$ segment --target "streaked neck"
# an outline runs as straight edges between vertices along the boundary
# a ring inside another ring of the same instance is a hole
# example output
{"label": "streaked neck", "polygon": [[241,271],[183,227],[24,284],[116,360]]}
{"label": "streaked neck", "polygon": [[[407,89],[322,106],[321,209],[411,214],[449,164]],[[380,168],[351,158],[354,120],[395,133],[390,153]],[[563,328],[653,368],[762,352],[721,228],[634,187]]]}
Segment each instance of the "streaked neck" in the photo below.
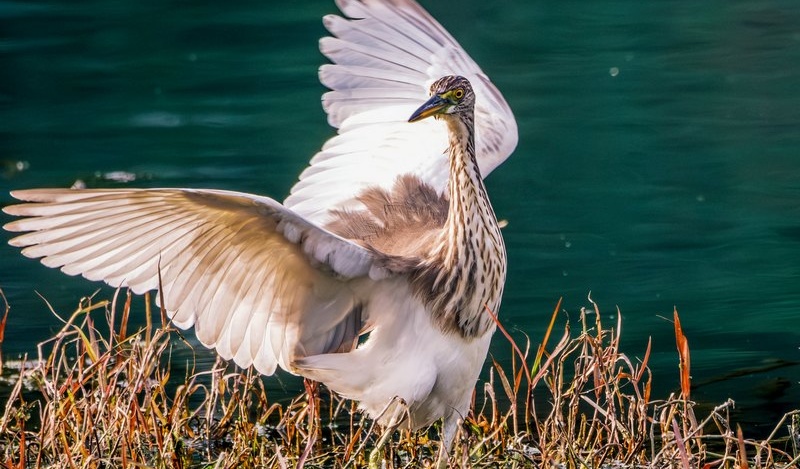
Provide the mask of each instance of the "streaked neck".
{"label": "streaked neck", "polygon": [[436,283],[445,290],[440,300],[441,316],[449,326],[458,329],[463,336],[476,337],[493,328],[493,323],[485,310],[487,306],[495,312],[499,305],[506,269],[505,264],[506,260],[503,242],[494,212],[491,206],[475,155],[471,116],[466,117],[447,119],[450,140],[449,157],[450,170],[449,187],[450,200],[448,216],[440,240],[439,261],[442,268]]}

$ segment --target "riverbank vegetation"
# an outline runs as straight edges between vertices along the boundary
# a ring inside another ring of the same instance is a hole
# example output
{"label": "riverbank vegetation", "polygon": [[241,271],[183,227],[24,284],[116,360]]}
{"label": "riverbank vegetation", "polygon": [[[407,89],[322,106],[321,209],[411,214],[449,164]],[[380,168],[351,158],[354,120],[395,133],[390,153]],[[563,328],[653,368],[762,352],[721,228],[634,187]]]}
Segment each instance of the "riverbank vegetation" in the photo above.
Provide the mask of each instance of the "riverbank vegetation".
{"label": "riverbank vegetation", "polygon": [[[84,299],[68,318],[53,314],[63,323],[59,332],[38,347],[38,355],[15,362],[18,368],[9,382],[9,396],[0,409],[0,464],[10,468],[35,467],[94,468],[108,467],[205,468],[365,467],[370,451],[381,431],[359,413],[352,402],[336,397],[314,383],[306,382],[305,392],[289,402],[274,400],[260,375],[217,361],[210,370],[176,369],[170,359],[175,347],[196,347],[158,311],[150,311],[151,298],[145,298],[148,322],[134,331],[130,323],[132,302],[140,300],[120,291],[110,300]],[[620,314],[613,325],[604,324],[595,304],[569,323],[558,305],[544,338],[521,341],[499,325],[495,340],[509,343],[513,359],[503,363],[493,360],[487,378],[477,384],[472,411],[466,417],[450,458],[451,467],[678,468],[738,468],[796,467],[800,461],[800,410],[786,414],[766,439],[750,439],[731,418],[732,401],[723,402],[701,414],[691,397],[689,342],[681,329],[677,310],[674,316],[681,391],[667,396],[654,396],[648,361],[651,347],[629,356],[620,349]],[[422,432],[396,432],[383,458],[384,467],[424,467],[433,463],[437,449],[437,426]]]}

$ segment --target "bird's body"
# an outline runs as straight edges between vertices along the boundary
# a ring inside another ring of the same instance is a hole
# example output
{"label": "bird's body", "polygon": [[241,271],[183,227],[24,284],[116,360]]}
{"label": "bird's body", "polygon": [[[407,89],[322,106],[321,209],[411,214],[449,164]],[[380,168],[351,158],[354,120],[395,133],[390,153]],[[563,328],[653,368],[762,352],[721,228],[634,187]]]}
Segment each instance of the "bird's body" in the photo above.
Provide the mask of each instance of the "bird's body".
{"label": "bird's body", "polygon": [[[5,225],[9,231],[28,231],[10,241],[30,257],[41,258],[45,265],[141,293],[160,288],[164,306],[176,326],[194,327],[199,340],[225,358],[271,375],[277,367],[323,382],[339,394],[355,400],[374,418],[392,427],[402,424],[414,430],[444,417],[444,449],[450,447],[458,419],[464,417],[495,326],[487,310],[498,311],[507,269],[503,240],[483,183],[481,165],[488,172],[510,153],[516,143],[516,124],[500,119],[509,109],[498,92],[451,37],[414,2],[397,0],[386,3],[341,2],[340,9],[358,21],[326,17],[326,25],[337,38],[324,38],[320,47],[336,64],[323,67],[320,78],[334,90],[325,96],[329,120],[341,130],[314,159],[284,204],[265,197],[226,191],[186,189],[145,189],[87,190],[51,189],[16,191],[11,195],[28,203],[4,208],[8,214],[26,217]],[[426,48],[436,63],[435,46],[462,60],[452,68],[470,75],[470,79],[450,74],[432,83],[430,100],[405,121],[425,94],[411,94],[411,82],[400,87],[397,64],[418,89],[423,81],[419,51],[402,48]],[[386,45],[399,41],[368,36],[382,29],[405,39],[406,46]],[[368,51],[374,45],[394,48],[384,64]],[[441,145],[415,155],[419,142]],[[390,104],[380,104],[382,85]],[[383,167],[385,175],[370,169]]]}
{"label": "bird's body", "polygon": [[392,275],[388,278],[354,290],[371,292],[360,308],[366,323],[380,324],[361,347],[344,354],[327,354],[301,358],[296,363],[300,374],[321,381],[342,395],[355,399],[373,416],[385,415],[389,420],[394,399],[402,399],[408,413],[407,426],[417,429],[442,417],[451,425],[466,414],[469,398],[486,355],[494,325],[486,309],[495,311],[499,308],[506,271],[506,253],[499,227],[487,195],[474,153],[473,105],[464,101],[475,98],[469,82],[461,77],[445,77],[431,85],[434,99],[454,88],[464,94],[459,112],[436,114],[446,121],[450,138],[448,159],[450,163],[449,193],[437,196],[434,190],[413,176],[399,177],[391,191],[369,190],[359,196],[365,208],[358,211],[339,211],[329,227],[332,231],[356,242],[374,253],[377,265]]}
{"label": "bird's body", "polygon": [[381,315],[381,327],[374,330],[364,344],[348,353],[316,355],[299,360],[301,374],[324,383],[339,394],[358,401],[361,408],[384,425],[390,425],[396,407],[409,417],[401,422],[406,428],[417,429],[426,426],[441,418],[452,426],[467,413],[469,401],[488,349],[491,333],[470,340],[469,347],[465,347],[463,337],[443,332],[432,319],[425,305],[417,299],[404,280],[384,281],[376,291],[375,300],[372,306],[374,312]]}

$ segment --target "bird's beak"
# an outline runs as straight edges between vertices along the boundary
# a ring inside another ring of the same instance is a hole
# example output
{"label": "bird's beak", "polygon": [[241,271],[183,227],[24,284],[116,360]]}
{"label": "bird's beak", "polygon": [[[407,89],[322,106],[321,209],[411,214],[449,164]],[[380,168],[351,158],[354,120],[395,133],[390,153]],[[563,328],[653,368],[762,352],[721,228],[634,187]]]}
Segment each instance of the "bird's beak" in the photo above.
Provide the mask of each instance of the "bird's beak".
{"label": "bird's beak", "polygon": [[437,94],[433,96],[415,111],[408,120],[408,122],[415,122],[441,113],[451,104],[448,100],[444,99]]}

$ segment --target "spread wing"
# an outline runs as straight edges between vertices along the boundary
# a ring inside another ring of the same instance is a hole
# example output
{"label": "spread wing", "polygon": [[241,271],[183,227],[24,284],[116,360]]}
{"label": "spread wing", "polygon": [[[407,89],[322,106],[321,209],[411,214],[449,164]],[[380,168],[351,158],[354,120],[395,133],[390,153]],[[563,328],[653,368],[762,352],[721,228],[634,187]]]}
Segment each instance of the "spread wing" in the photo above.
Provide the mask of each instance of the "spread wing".
{"label": "spread wing", "polygon": [[336,3],[347,18],[331,15],[324,17],[324,24],[332,36],[320,39],[320,50],[333,63],[322,66],[319,73],[321,82],[332,90],[323,95],[323,105],[331,125],[338,128],[338,135],[330,139],[314,157],[285,201],[285,205],[310,220],[323,224],[329,222],[332,209],[361,208],[355,197],[364,189],[373,185],[389,190],[399,174],[414,174],[441,193],[446,187],[448,171],[446,155],[447,133],[441,122],[431,119],[412,124],[406,122],[416,108],[428,98],[428,89],[432,82],[445,75],[459,74],[470,80],[476,94],[476,151],[484,177],[508,157],[517,145],[517,127],[512,113],[504,98],[478,66],[444,28],[413,0],[340,0]]}
{"label": "spread wing", "polygon": [[271,374],[278,364],[290,371],[293,357],[351,349],[362,326],[358,301],[348,281],[355,278],[382,275],[380,268],[373,267],[373,254],[359,246],[314,225],[269,198],[224,191],[176,189],[69,190],[43,189],[12,192],[13,197],[30,202],[3,208],[7,214],[26,217],[4,225],[5,230],[28,233],[13,238],[9,244],[23,248],[23,254],[70,274],[105,282],[114,287],[129,287],[137,293],[158,289],[160,271],[165,308],[177,325],[186,329],[194,324],[200,342],[243,367],[253,364],[263,374]]}

